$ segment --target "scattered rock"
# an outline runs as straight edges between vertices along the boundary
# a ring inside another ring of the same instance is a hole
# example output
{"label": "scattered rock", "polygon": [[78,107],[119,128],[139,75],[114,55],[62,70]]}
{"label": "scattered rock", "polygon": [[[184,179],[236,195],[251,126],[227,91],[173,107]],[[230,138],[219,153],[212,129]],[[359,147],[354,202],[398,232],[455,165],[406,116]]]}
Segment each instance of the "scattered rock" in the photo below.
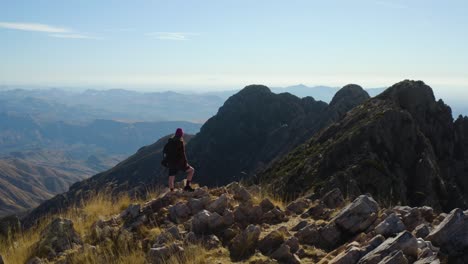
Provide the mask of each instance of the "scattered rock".
{"label": "scattered rock", "polygon": [[396,216],[396,214],[392,213],[379,224],[375,227],[375,232],[382,235],[386,237],[399,233],[405,230],[405,226],[401,220],[401,219]]}
{"label": "scattered rock", "polygon": [[222,194],[219,198],[213,201],[207,208],[208,211],[213,212],[217,212],[218,214],[222,214],[227,207],[228,207],[229,201],[227,194]]}
{"label": "scattered rock", "polygon": [[203,210],[197,214],[193,217],[191,225],[192,227],[192,231],[196,234],[202,235],[206,235],[211,234],[217,231],[221,228],[223,227],[224,223],[223,218],[217,213],[212,213],[206,210]]}
{"label": "scattered rock", "polygon": [[377,213],[379,208],[377,202],[371,197],[366,195],[362,195],[357,198],[350,204],[340,211],[340,212],[332,221],[341,228],[347,232],[354,234],[365,230],[374,222],[377,217]]}
{"label": "scattered rock", "polygon": [[410,208],[409,212],[403,215],[402,218],[403,221],[408,231],[412,231],[418,226],[423,223],[424,223],[425,219],[423,217],[420,209],[418,208]]}
{"label": "scattered rock", "polygon": [[289,246],[285,244],[283,244],[278,248],[271,254],[271,258],[272,258],[284,263],[298,264],[301,263],[300,259],[294,254],[292,254]]}
{"label": "scattered rock", "polygon": [[151,248],[148,254],[148,259],[150,263],[163,263],[172,256],[184,252],[184,248],[177,244],[171,244],[173,245],[164,246],[156,248]]}
{"label": "scattered rock", "polygon": [[267,212],[275,208],[275,206],[271,201],[270,199],[266,198],[261,201],[260,206],[263,212]]}
{"label": "scattered rock", "polygon": [[406,258],[401,250],[399,250],[391,253],[387,256],[380,262],[378,263],[383,264],[407,264],[408,262],[407,258]]}
{"label": "scattered rock", "polygon": [[273,209],[269,211],[262,216],[262,222],[270,224],[277,224],[283,222],[287,220],[285,213],[278,208],[273,208]]}
{"label": "scattered rock", "polygon": [[125,219],[126,218],[128,217],[133,219],[134,218],[135,218],[140,214],[141,206],[140,204],[130,204],[125,210],[121,212],[120,217]]}
{"label": "scattered rock", "polygon": [[296,253],[299,249],[300,246],[298,238],[293,236],[294,237],[291,237],[283,243],[290,247],[290,252],[292,253]]}
{"label": "scattered rock", "polygon": [[172,221],[178,224],[185,222],[189,217],[191,212],[190,208],[184,203],[183,203],[180,202],[173,206],[170,206],[169,209],[169,216],[171,220]]}
{"label": "scattered rock", "polygon": [[249,224],[259,223],[261,221],[263,213],[261,207],[259,206],[254,206],[250,203],[245,203],[247,204],[242,204],[237,207],[234,211],[234,216],[235,222],[245,226]]}
{"label": "scattered rock", "polygon": [[327,206],[329,208],[333,208],[341,207],[343,204],[344,206],[344,199],[340,189],[336,188],[327,193],[322,197],[322,201],[326,207]]}
{"label": "scattered rock", "polygon": [[346,250],[338,255],[329,262],[327,263],[330,264],[342,264],[357,263],[357,262],[364,254],[363,250],[357,247],[351,247]]}
{"label": "scattered rock", "polygon": [[264,255],[269,255],[275,251],[279,246],[285,242],[285,233],[277,230],[275,230],[271,232],[261,240],[259,241],[258,248]]}
{"label": "scattered rock", "polygon": [[153,247],[157,247],[162,246],[170,242],[181,239],[181,236],[178,228],[176,227],[178,226],[171,226],[173,227],[169,228],[163,233],[156,237]]}
{"label": "scattered rock", "polygon": [[311,202],[310,201],[309,199],[299,199],[289,204],[286,208],[287,211],[294,213],[298,215],[302,213],[309,207]]}
{"label": "scattered rock", "polygon": [[215,235],[210,235],[206,237],[205,238],[203,242],[204,247],[208,249],[209,250],[217,248],[221,246],[221,242],[217,236]]}
{"label": "scattered rock", "polygon": [[413,233],[416,238],[425,238],[429,235],[430,231],[430,226],[426,224],[421,224],[414,229]]}
{"label": "scattered rock", "polygon": [[236,236],[231,242],[229,248],[231,257],[234,261],[238,261],[246,258],[254,254],[257,246],[261,230],[258,226],[254,225],[249,225],[244,231]]}
{"label": "scattered rock", "polygon": [[305,220],[300,221],[297,225],[295,225],[292,229],[291,227],[291,231],[298,231],[308,225],[309,225],[309,222]]}
{"label": "scattered rock", "polygon": [[453,209],[450,213],[425,239],[432,242],[436,246],[440,247],[443,252],[451,256],[459,256],[466,253],[468,250],[468,211],[464,212],[460,209]]}
{"label": "scattered rock", "polygon": [[71,220],[62,218],[56,218],[41,232],[39,241],[36,245],[34,252],[34,256],[41,257],[46,257],[51,259],[62,253],[79,245],[84,245],[80,237],[73,227],[73,223]]}
{"label": "scattered rock", "polygon": [[192,198],[188,200],[187,205],[190,209],[192,215],[194,215],[202,210],[206,208],[207,204],[210,202],[210,198],[206,196],[205,197],[199,198]]}
{"label": "scattered rock", "polygon": [[416,238],[412,234],[407,231],[403,231],[394,238],[389,238],[379,246],[367,254],[359,260],[358,264],[374,264],[378,263],[391,253],[395,251],[401,250],[404,254],[416,258],[418,253],[418,247]]}

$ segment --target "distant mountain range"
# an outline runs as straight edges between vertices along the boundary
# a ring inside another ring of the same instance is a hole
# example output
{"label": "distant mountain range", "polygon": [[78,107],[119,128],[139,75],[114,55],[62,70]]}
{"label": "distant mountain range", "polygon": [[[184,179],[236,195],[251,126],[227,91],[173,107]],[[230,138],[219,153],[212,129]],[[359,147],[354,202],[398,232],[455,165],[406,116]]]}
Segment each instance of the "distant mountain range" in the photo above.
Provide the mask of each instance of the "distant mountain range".
{"label": "distant mountain range", "polygon": [[34,118],[29,115],[9,112],[0,114],[0,215],[16,212],[35,207],[42,201],[50,198],[54,195],[65,191],[73,183],[110,168],[135,151],[142,145],[146,145],[163,136],[172,133],[178,127],[182,127],[189,133],[199,132],[200,124],[180,121],[127,123],[109,120],[96,120],[87,124],[71,124],[61,121],[49,122]]}

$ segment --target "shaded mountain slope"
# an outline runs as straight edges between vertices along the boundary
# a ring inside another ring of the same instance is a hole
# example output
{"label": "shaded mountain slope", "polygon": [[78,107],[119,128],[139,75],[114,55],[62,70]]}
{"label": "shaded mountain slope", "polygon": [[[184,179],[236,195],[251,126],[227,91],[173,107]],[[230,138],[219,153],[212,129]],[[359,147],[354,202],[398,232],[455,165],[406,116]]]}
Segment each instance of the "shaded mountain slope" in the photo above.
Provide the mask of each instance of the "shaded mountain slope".
{"label": "shaded mountain slope", "polygon": [[450,108],[440,100],[436,102],[431,88],[420,81],[403,81],[391,87],[381,94],[348,112],[343,119],[327,128],[261,173],[260,178],[271,183],[273,189],[282,190],[286,193],[314,193],[320,195],[334,187],[338,187],[351,197],[368,191],[381,201],[414,205],[430,205],[447,211],[455,207],[467,208],[467,193],[468,149],[466,143],[468,122],[465,117],[453,122]]}
{"label": "shaded mountain slope", "polygon": [[188,144],[187,149],[189,158],[198,172],[197,180],[204,184],[211,185],[220,185],[252,175],[257,171],[265,167],[273,160],[285,154],[309,138],[320,129],[339,119],[346,111],[368,99],[368,94],[360,87],[356,85],[348,85],[341,89],[335,96],[330,105],[320,101],[316,101],[311,97],[299,98],[288,93],[274,94],[266,86],[256,85],[251,85],[228,99],[215,116],[208,120],[201,129],[200,133]]}

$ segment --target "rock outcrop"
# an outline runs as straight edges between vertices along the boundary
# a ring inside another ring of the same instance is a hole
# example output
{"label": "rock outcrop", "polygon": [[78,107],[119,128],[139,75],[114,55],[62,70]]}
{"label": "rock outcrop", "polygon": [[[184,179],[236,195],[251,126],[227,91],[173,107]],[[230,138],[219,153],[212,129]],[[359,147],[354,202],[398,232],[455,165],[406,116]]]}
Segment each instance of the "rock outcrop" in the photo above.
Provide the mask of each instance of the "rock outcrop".
{"label": "rock outcrop", "polygon": [[[429,207],[396,206],[391,208],[385,208],[377,203],[370,195],[360,195],[351,203],[327,197],[328,202],[319,199],[314,201],[301,197],[287,205],[275,206],[258,186],[246,187],[238,183],[233,183],[227,186],[210,189],[203,187],[190,194],[180,191],[166,194],[142,204],[131,204],[121,212],[94,223],[85,238],[81,238],[74,229],[72,221],[57,217],[42,232],[40,240],[35,244],[30,263],[44,263],[70,260],[86,252],[93,252],[94,256],[105,258],[105,248],[131,249],[144,255],[148,263],[164,263],[186,259],[193,255],[194,246],[197,255],[203,255],[206,263],[217,262],[221,257],[226,262],[258,263],[261,259],[265,263],[319,263],[323,264],[372,263],[439,263],[448,259],[452,263],[463,263],[467,258],[467,213],[457,208],[449,214],[441,214]],[[319,217],[306,213],[320,204],[331,213]],[[276,211],[286,215],[274,222],[267,216]],[[429,235],[419,237],[413,234],[422,232],[425,228],[431,231]],[[156,237],[143,230],[160,229]],[[334,190],[332,197],[339,197],[340,190]],[[340,201],[341,205],[330,201]]]}
{"label": "rock outcrop", "polygon": [[317,198],[334,188],[341,189],[346,197],[354,197],[366,192],[370,193],[380,201],[405,204],[412,206],[428,205],[438,209],[450,210],[456,207],[467,208],[468,202],[468,181],[466,175],[468,168],[468,149],[467,144],[468,120],[461,117],[454,122],[452,118],[450,108],[440,100],[436,101],[431,88],[420,81],[406,81],[394,85],[378,96],[367,101],[348,112],[342,119],[323,130],[306,143],[298,147],[288,155],[277,161],[259,175],[260,181],[271,182],[271,189],[282,190],[289,195],[313,192]]}

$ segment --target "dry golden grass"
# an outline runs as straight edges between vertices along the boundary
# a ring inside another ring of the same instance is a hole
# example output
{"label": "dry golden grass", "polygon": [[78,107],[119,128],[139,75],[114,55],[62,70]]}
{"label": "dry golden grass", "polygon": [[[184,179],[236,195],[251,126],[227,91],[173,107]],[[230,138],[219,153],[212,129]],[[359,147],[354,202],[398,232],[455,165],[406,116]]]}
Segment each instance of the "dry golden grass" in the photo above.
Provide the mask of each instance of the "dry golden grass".
{"label": "dry golden grass", "polygon": [[3,258],[5,263],[12,264],[22,264],[26,263],[29,259],[31,255],[33,246],[39,239],[41,227],[37,229],[31,230],[24,233],[14,235],[11,237],[0,241],[0,254]]}
{"label": "dry golden grass", "polygon": [[202,264],[206,263],[207,251],[203,247],[199,245],[194,244],[186,247],[183,253],[178,255],[173,256],[167,260],[162,262],[162,264],[190,264]]}
{"label": "dry golden grass", "polygon": [[[9,238],[0,241],[0,255],[2,255],[6,263],[11,264],[24,264],[31,256],[34,244],[39,241],[41,231],[47,225],[56,217],[62,217],[67,218],[73,221],[75,229],[86,242],[87,238],[90,233],[91,227],[97,220],[109,218],[111,216],[119,213],[126,208],[133,202],[139,202],[139,200],[133,200],[127,195],[123,195],[117,198],[112,199],[107,193],[100,193],[83,202],[80,206],[71,208],[64,212],[53,216],[49,216],[42,220],[40,225],[22,233],[16,234]],[[125,259],[130,260],[141,253],[128,252],[116,257],[112,254],[103,252],[103,255],[108,263],[131,263]],[[82,260],[75,263],[100,263],[98,262],[93,262],[93,255],[91,252],[86,254],[82,254]],[[159,195],[159,189],[146,194],[150,196],[154,197]],[[152,230],[153,233],[157,233],[157,230]],[[140,262],[130,261],[134,264]],[[115,262],[110,261],[115,257]]]}
{"label": "dry golden grass", "polygon": [[269,191],[267,188],[260,188],[260,191],[258,192],[253,193],[253,200],[254,204],[260,204],[263,199],[267,198],[276,206],[283,210],[287,207],[288,200],[278,194],[274,192]]}

